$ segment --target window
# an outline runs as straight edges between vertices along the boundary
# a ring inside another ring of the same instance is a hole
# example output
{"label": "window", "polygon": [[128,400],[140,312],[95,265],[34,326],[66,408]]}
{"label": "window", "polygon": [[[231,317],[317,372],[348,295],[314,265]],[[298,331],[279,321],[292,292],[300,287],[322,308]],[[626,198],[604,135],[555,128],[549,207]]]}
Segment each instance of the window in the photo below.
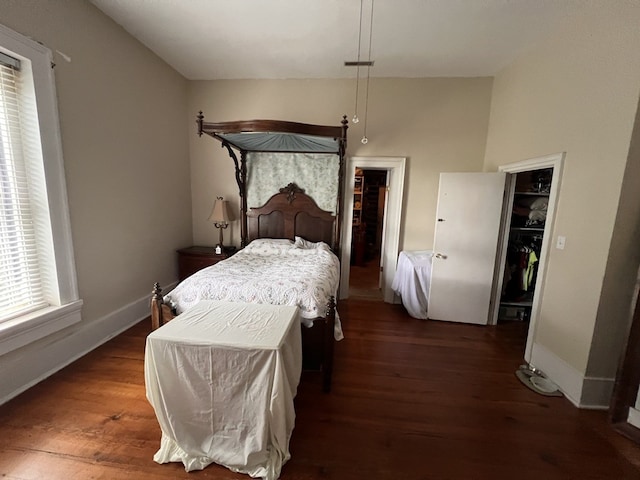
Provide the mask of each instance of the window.
{"label": "window", "polygon": [[41,45],[7,28],[0,25],[0,356],[79,321],[81,302],[78,297],[71,239],[53,73],[51,66],[51,52]]}
{"label": "window", "polygon": [[29,181],[28,169],[25,156],[29,155],[30,144],[36,144],[39,139],[29,135],[29,129],[23,127],[23,122],[33,122],[33,116],[21,90],[21,80],[20,61],[4,54],[0,54],[0,293],[0,322],[40,308],[46,304],[42,291],[39,262],[37,260],[37,245],[31,205],[31,188],[37,189],[38,186]]}

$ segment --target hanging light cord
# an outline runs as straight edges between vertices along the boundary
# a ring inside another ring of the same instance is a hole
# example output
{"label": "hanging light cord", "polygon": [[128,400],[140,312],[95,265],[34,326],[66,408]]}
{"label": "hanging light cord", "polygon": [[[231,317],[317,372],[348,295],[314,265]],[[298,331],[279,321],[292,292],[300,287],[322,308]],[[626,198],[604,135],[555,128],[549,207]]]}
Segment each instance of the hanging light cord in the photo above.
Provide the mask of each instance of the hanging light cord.
{"label": "hanging light cord", "polygon": [[372,47],[373,16],[374,12],[374,0],[372,0],[371,3],[370,28],[369,33],[368,60],[369,64],[367,67],[367,78],[366,85],[365,104],[364,127],[363,133],[363,137],[361,141],[364,144],[368,143],[367,132],[368,105],[369,91],[371,53]]}
{"label": "hanging light cord", "polygon": [[359,122],[358,113],[358,107],[359,85],[359,76],[361,53],[361,43],[362,29],[363,7],[363,1],[365,0],[360,0],[360,10],[359,25],[358,36],[359,34],[358,43],[357,58],[356,83],[355,103],[354,116],[352,120],[354,124]]}

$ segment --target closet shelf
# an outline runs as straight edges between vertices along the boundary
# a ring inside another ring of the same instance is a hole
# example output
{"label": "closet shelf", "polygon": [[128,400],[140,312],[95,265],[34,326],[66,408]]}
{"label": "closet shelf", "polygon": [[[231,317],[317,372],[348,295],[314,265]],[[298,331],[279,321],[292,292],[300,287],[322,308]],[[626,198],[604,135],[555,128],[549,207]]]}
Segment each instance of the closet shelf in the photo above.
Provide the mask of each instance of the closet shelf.
{"label": "closet shelf", "polygon": [[532,307],[532,302],[533,301],[529,300],[527,301],[501,301],[499,305],[508,306]]}
{"label": "closet shelf", "polygon": [[544,229],[544,225],[539,227],[512,227],[510,230],[513,232],[526,232],[543,233],[545,228]]}
{"label": "closet shelf", "polygon": [[525,191],[527,192],[521,191],[517,191],[516,190],[515,195],[532,196],[546,196],[548,197],[550,195],[549,192],[539,192]]}

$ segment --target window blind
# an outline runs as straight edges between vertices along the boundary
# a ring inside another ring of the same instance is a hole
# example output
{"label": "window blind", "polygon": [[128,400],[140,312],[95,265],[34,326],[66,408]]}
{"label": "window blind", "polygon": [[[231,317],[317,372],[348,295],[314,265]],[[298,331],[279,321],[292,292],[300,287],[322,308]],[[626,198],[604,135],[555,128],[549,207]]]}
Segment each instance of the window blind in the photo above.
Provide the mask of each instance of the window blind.
{"label": "window blind", "polygon": [[24,152],[28,149],[31,139],[26,135],[23,120],[21,90],[21,72],[17,65],[3,60],[0,64],[0,322],[45,306],[37,249],[37,241],[32,212],[29,185],[29,176]]}

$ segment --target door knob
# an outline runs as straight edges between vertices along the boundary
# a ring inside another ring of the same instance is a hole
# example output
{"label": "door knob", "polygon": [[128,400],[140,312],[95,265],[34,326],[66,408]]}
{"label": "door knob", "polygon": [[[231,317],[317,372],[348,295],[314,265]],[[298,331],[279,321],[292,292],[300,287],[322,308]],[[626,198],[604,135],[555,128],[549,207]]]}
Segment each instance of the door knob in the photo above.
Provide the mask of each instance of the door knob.
{"label": "door knob", "polygon": [[438,218],[437,221],[439,222],[443,222],[446,220],[442,218]]}
{"label": "door knob", "polygon": [[440,253],[436,253],[435,256],[436,258],[441,259],[446,259],[447,257],[447,256]]}

